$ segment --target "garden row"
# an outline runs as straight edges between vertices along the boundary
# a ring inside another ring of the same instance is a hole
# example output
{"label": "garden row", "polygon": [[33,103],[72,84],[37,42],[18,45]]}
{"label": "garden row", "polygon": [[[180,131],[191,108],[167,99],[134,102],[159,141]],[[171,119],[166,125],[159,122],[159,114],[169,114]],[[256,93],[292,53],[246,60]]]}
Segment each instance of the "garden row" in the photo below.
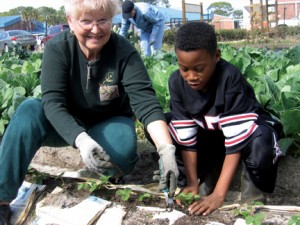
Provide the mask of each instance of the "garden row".
{"label": "garden row", "polygon": [[[285,137],[280,140],[280,146],[285,154],[288,149],[293,154],[300,155],[300,56],[300,45],[289,49],[278,51],[246,47],[238,49],[232,47],[228,45],[220,45],[222,52],[222,57],[238,67],[255,90],[256,95],[259,101],[265,109],[281,120],[284,126]],[[5,128],[19,104],[27,98],[32,97],[41,97],[40,83],[39,79],[42,60],[42,53],[33,52],[28,55],[14,52],[4,54],[0,58],[0,136],[2,136]],[[146,67],[153,82],[157,97],[165,111],[169,111],[169,94],[167,82],[171,73],[178,68],[177,64],[177,60],[174,52],[165,52],[153,57],[147,57],[143,58]]]}

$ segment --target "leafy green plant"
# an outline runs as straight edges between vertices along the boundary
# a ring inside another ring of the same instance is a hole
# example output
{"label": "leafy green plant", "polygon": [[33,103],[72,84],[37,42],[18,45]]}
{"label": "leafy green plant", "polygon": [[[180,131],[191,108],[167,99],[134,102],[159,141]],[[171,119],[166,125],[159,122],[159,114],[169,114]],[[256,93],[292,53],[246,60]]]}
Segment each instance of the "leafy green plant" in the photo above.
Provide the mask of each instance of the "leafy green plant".
{"label": "leafy green plant", "polygon": [[180,200],[182,204],[183,203],[185,205],[190,205],[195,201],[200,199],[200,196],[198,195],[194,195],[190,192],[186,194],[182,192],[180,194],[175,197],[175,199]]}
{"label": "leafy green plant", "polygon": [[111,183],[109,182],[110,176],[102,176],[98,179],[100,180],[94,179],[90,179],[85,182],[81,183],[79,183],[77,189],[80,190],[82,189],[89,190],[91,193],[102,188],[105,185]]}
{"label": "leafy green plant", "polygon": [[135,121],[135,127],[136,133],[138,140],[144,140],[146,139],[144,131],[144,127],[142,123],[140,121],[136,120]]}
{"label": "leafy green plant", "polygon": [[130,197],[132,192],[132,189],[130,188],[124,188],[126,189],[121,189],[117,190],[116,194],[121,197],[121,198],[123,201],[127,201]]}
{"label": "leafy green plant", "polygon": [[31,167],[29,167],[27,173],[27,174],[32,176],[33,182],[37,184],[43,184],[43,181],[48,179],[50,176],[50,174],[48,173],[40,172],[37,170]]}
{"label": "leafy green plant", "polygon": [[263,213],[257,213],[253,215],[250,215],[246,216],[245,221],[246,219],[246,224],[257,225],[261,225],[263,220],[264,220],[265,216]]}
{"label": "leafy green plant", "polygon": [[292,218],[289,220],[287,225],[300,225],[300,213],[297,214],[290,217]]}
{"label": "leafy green plant", "polygon": [[144,201],[145,198],[150,198],[151,196],[151,194],[149,193],[144,193],[140,195],[139,194],[138,201],[140,202]]}
{"label": "leafy green plant", "polygon": [[15,51],[3,54],[0,58],[0,136],[2,136],[4,132],[6,126],[9,122],[13,114],[18,106],[26,99],[32,97],[41,98],[41,91],[39,78],[41,69],[42,59],[42,54],[38,53],[32,53],[25,56],[23,55],[18,55],[18,52]]}
{"label": "leafy green plant", "polygon": [[235,210],[234,213],[237,216],[241,216],[245,219],[246,223],[246,224],[253,225],[261,225],[263,220],[264,220],[265,216],[263,213],[257,213],[256,211],[256,207],[254,206],[263,205],[263,203],[259,202],[254,202],[251,204],[245,206],[247,207],[240,207],[240,208]]}
{"label": "leafy green plant", "polygon": [[[219,46],[222,52],[222,58],[237,66],[254,89],[257,99],[265,109],[273,115],[280,119],[284,128],[284,137],[279,140],[279,145],[284,155],[289,151],[293,156],[300,156],[300,123],[294,123],[300,119],[300,67],[298,58],[300,51],[300,45],[289,49],[284,49],[280,51],[275,51],[262,48],[255,48],[247,46],[238,49],[234,48],[227,44],[220,44]],[[17,50],[0,55],[0,136],[2,136],[6,127],[17,107],[26,99],[32,97],[41,98],[41,89],[39,79],[41,71],[42,57],[42,53],[32,52],[21,53]],[[147,57],[143,57],[144,63],[149,74],[158,99],[165,113],[169,110],[169,105],[170,97],[168,87],[168,80],[170,75],[178,68],[176,55],[173,50],[169,52],[162,52],[154,56]],[[136,126],[139,139],[144,139],[143,128],[141,124],[137,122]]]}

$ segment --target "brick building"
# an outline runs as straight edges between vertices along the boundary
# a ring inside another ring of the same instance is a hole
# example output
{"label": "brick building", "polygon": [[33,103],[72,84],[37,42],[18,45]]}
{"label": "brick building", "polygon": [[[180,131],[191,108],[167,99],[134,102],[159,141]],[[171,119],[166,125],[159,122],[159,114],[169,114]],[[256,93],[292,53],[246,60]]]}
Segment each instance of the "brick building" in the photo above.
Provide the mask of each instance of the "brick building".
{"label": "brick building", "polygon": [[[284,24],[288,26],[299,26],[300,24],[300,0],[277,0],[277,5],[278,25],[282,25]],[[247,29],[251,29],[250,7],[250,0],[249,2],[249,6],[246,6],[243,10],[243,14],[244,22],[243,27]],[[258,0],[253,0],[253,15],[257,14],[261,11],[260,2],[262,1]],[[263,22],[264,26],[266,25],[266,21],[267,17],[266,12],[266,2],[267,0],[262,0],[263,4],[262,8],[263,12]],[[274,28],[276,24],[275,12],[274,14],[270,14],[268,18],[270,23],[269,25]],[[270,6],[275,4],[275,0],[268,0],[268,4]],[[269,7],[268,11],[270,12],[274,12],[276,11],[275,7],[271,6],[273,7]],[[255,15],[254,18],[254,25],[256,19],[260,20],[260,18],[255,18]],[[258,22],[258,25],[260,25],[260,22]]]}
{"label": "brick building", "polygon": [[278,0],[278,15],[279,19],[283,19],[285,16],[285,19],[292,19],[296,18],[299,19],[300,17],[300,0]]}
{"label": "brick building", "polygon": [[220,15],[214,14],[214,15],[212,22],[213,26],[214,24],[215,29],[235,29],[235,25],[234,20],[230,17],[228,17]]}

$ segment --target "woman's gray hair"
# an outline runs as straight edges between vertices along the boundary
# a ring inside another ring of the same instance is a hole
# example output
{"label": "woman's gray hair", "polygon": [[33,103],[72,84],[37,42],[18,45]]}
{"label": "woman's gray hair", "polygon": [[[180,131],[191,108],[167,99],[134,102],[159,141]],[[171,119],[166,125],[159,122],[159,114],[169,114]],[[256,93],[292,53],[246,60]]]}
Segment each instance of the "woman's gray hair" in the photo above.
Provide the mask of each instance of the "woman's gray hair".
{"label": "woman's gray hair", "polygon": [[117,14],[119,7],[119,3],[115,0],[64,0],[64,5],[66,16],[69,16],[74,18],[78,18],[81,14],[83,12],[96,12],[100,10],[103,11],[107,12],[110,18],[112,18]]}

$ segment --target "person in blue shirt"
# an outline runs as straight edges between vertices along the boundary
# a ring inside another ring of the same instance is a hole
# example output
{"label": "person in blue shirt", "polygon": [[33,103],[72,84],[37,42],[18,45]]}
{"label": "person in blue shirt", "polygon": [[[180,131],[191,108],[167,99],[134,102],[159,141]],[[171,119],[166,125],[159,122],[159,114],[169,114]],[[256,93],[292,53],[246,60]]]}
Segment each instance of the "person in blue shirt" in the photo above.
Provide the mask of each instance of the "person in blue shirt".
{"label": "person in blue shirt", "polygon": [[140,30],[140,44],[142,51],[145,56],[149,56],[157,53],[162,47],[163,38],[164,34],[165,23],[165,19],[164,15],[155,8],[148,4],[143,2],[135,3],[126,0],[122,5],[122,20],[120,32],[121,36],[126,36],[127,33],[131,25],[132,24]]}

